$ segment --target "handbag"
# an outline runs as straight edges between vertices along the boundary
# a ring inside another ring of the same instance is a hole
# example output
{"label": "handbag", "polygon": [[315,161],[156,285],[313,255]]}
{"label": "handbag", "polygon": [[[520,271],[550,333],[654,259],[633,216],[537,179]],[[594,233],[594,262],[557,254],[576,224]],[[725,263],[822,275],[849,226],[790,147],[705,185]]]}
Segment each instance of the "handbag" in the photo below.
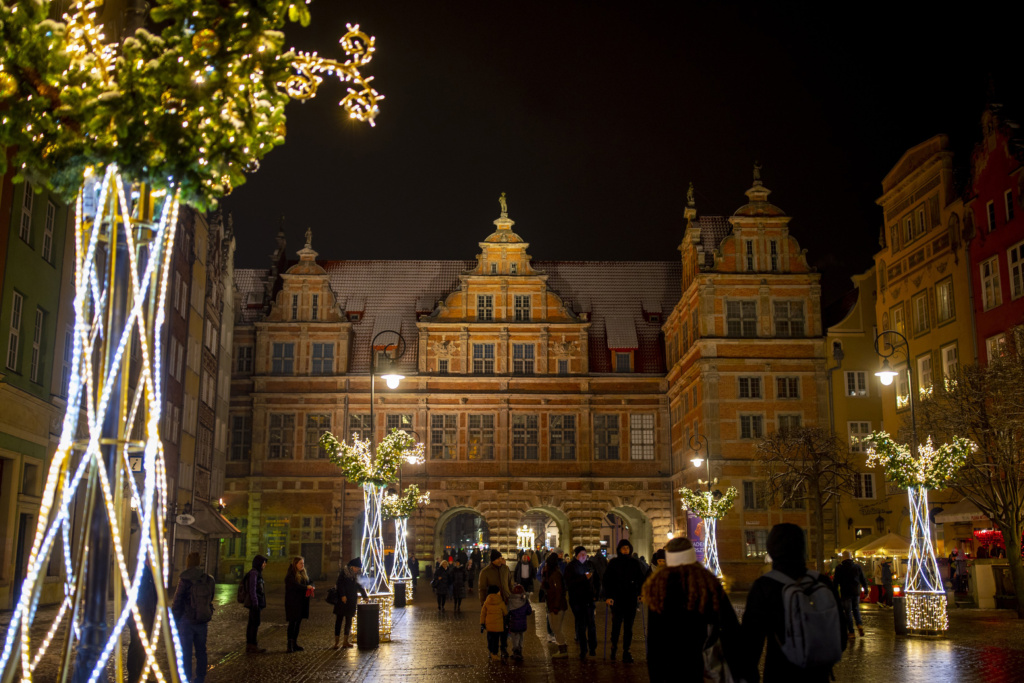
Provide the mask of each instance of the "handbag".
{"label": "handbag", "polygon": [[332,605],[337,605],[339,600],[337,587],[332,585],[327,591],[325,597],[325,603]]}
{"label": "handbag", "polygon": [[706,683],[734,683],[734,679],[726,660],[720,635],[720,630],[716,624],[708,624],[708,637],[703,647],[704,674],[703,678]]}

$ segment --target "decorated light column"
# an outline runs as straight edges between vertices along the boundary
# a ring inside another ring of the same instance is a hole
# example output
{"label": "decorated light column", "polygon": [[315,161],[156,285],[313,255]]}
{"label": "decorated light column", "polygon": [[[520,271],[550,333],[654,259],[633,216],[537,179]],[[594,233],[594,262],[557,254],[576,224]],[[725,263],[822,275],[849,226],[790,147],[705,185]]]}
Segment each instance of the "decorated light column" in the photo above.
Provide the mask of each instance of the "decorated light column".
{"label": "decorated light column", "polygon": [[681,499],[682,509],[691,512],[702,519],[705,530],[705,547],[703,563],[706,568],[718,577],[722,577],[717,548],[717,521],[722,518],[731,510],[733,502],[738,493],[734,487],[730,487],[724,494],[717,498],[712,491],[694,492],[684,487],[678,490]]}
{"label": "decorated light column", "polygon": [[410,485],[400,496],[392,493],[385,496],[383,504],[383,519],[393,519],[395,526],[395,557],[390,578],[392,586],[400,582],[406,584],[406,600],[412,602],[412,593],[411,589],[412,575],[408,563],[408,519],[414,511],[422,505],[429,505],[429,491],[420,496],[419,488],[415,485]]}

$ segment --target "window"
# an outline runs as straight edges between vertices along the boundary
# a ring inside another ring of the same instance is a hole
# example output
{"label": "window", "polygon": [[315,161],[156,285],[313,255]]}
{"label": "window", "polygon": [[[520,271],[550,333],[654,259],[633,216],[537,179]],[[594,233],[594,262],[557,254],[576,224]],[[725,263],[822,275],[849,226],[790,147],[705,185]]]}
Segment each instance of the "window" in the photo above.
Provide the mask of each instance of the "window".
{"label": "window", "polygon": [[897,332],[904,335],[906,334],[904,311],[903,304],[898,304],[891,309],[891,318],[893,325],[892,329]]}
{"label": "window", "polygon": [[294,370],[294,343],[272,343],[272,374],[293,374]]}
{"label": "window", "polygon": [[269,442],[268,459],[291,459],[294,443],[295,415],[289,414],[271,413],[269,417]]}
{"label": "window", "polygon": [[999,276],[999,270],[998,257],[993,257],[980,264],[982,287],[982,293],[984,310],[989,310],[997,306],[1001,305],[1001,288]]}
{"label": "window", "polygon": [[324,433],[330,431],[331,427],[331,416],[328,414],[307,414],[306,419],[305,442],[305,459],[309,460],[326,458],[327,454],[321,446],[319,442]]}
{"label": "window", "polygon": [[176,339],[172,337],[169,352],[169,371],[171,376],[180,383],[182,380],[184,365],[184,346]]}
{"label": "window", "polygon": [[201,380],[201,399],[203,403],[211,408],[215,406],[216,394],[216,377],[204,371]]}
{"label": "window", "polygon": [[778,272],[779,268],[778,263],[778,249],[776,240],[770,240],[769,243],[770,252],[771,270],[773,272]]}
{"label": "window", "polygon": [[871,422],[848,422],[848,439],[850,452],[861,453],[866,452],[867,448],[865,441],[866,437],[871,434]]}
{"label": "window", "polygon": [[514,295],[514,315],[515,321],[520,322],[529,321],[531,316],[531,299],[529,295]]}
{"label": "window", "polygon": [[775,333],[776,337],[802,337],[804,333],[804,322],[803,301],[775,301],[774,305]]}
{"label": "window", "polygon": [[305,543],[323,541],[324,518],[321,516],[303,516],[301,519],[300,542]]}
{"label": "window", "polygon": [[931,395],[933,383],[932,360],[931,353],[917,358],[918,385],[919,393],[922,398],[926,398]]}
{"label": "window", "polygon": [[734,337],[757,337],[756,301],[726,301],[726,314],[727,336]]}
{"label": "window", "polygon": [[915,237],[922,235],[926,232],[927,225],[924,206],[922,206],[917,209],[916,214],[915,233]]}
{"label": "window", "polygon": [[334,343],[313,343],[312,348],[313,352],[312,363],[312,375],[329,375],[333,373],[333,361]]}
{"label": "window", "polygon": [[626,373],[631,372],[631,352],[615,352],[615,372],[624,372]]}
{"label": "window", "polygon": [[853,497],[860,499],[871,499],[875,497],[874,492],[873,473],[857,473],[854,478]]}
{"label": "window", "polygon": [[438,362],[438,374],[448,374],[449,370],[449,359],[440,359]]}
{"label": "window", "polygon": [[291,302],[291,314],[292,320],[298,320],[298,313],[299,295],[292,295]]}
{"label": "window", "polygon": [[954,389],[956,380],[958,372],[958,348],[956,343],[940,347],[940,354],[945,389]]}
{"label": "window", "polygon": [[[23,296],[15,290],[12,295],[12,305],[9,332],[8,350],[6,364],[7,368],[16,371],[18,370],[18,360],[20,337],[20,332],[23,303]],[[25,192],[29,192],[27,185]]]}
{"label": "window", "polygon": [[551,415],[549,434],[550,460],[574,460],[576,456],[576,417],[572,415]]}
{"label": "window", "polygon": [[48,201],[46,211],[42,251],[43,258],[48,262],[52,261],[52,256],[53,234],[55,219],[56,207],[53,202]]}
{"label": "window", "polygon": [[431,440],[430,453],[432,459],[454,459],[457,454],[457,414],[434,414],[430,416],[431,431]]}
{"label": "window", "polygon": [[532,375],[534,372],[534,358],[535,348],[534,344],[513,344],[513,370],[514,374],[527,375]]}
{"label": "window", "polygon": [[237,538],[234,537],[226,539],[227,547],[225,552],[225,556],[231,558],[235,557],[248,559],[247,544],[247,536],[248,518],[245,517],[241,518],[230,518],[229,520],[235,527],[241,531],[241,535]]}
{"label": "window", "polygon": [[797,414],[783,414],[777,416],[778,422],[778,429],[780,433],[784,433],[794,431],[800,429],[801,425],[801,416]]}
{"label": "window", "polygon": [[791,489],[788,496],[784,497],[780,504],[780,508],[784,510],[798,510],[805,509],[806,501],[806,487],[801,484],[794,490]]}
{"label": "window", "polygon": [[899,248],[899,227],[898,223],[894,224],[890,227],[890,238],[891,244],[889,245],[893,253],[897,252]]}
{"label": "window", "polygon": [[368,414],[349,414],[348,429],[346,435],[359,440],[368,440],[370,435],[371,428],[370,417]]}
{"label": "window", "polygon": [[559,359],[557,362],[558,375],[565,375],[569,374],[569,363],[567,359]]}
{"label": "window", "polygon": [[936,285],[935,292],[936,296],[937,316],[937,320],[938,324],[942,324],[951,320],[955,317],[955,309],[953,291],[953,282],[951,277]]}
{"label": "window", "polygon": [[471,414],[468,418],[469,429],[468,434],[468,457],[471,461],[475,459],[486,460],[494,460],[495,429],[495,425],[494,415],[488,414],[483,415]]}
{"label": "window", "polygon": [[253,346],[239,346],[236,350],[236,373],[251,373],[253,369]]}
{"label": "window", "polygon": [[318,320],[319,304],[319,294],[312,294],[311,305],[311,320],[315,321]]}
{"label": "window", "polygon": [[494,344],[473,344],[473,370],[474,374],[493,374],[494,370]]}
{"label": "window", "polygon": [[987,358],[990,360],[1006,355],[1006,339],[1005,334],[1001,333],[986,339],[986,346]]}
{"label": "window", "polygon": [[653,414],[632,414],[630,418],[630,456],[632,460],[655,460],[655,423]]}
{"label": "window", "polygon": [[249,458],[251,454],[252,438],[252,418],[248,415],[231,415],[231,445],[229,453],[230,459],[236,461],[245,460]]}
{"label": "window", "polygon": [[490,265],[490,274],[494,275],[497,274],[497,263],[492,262]]}
{"label": "window", "polygon": [[850,397],[864,397],[868,395],[867,382],[867,373],[863,371],[845,371],[846,389],[846,395]]}
{"label": "window", "polygon": [[799,398],[799,377],[777,377],[777,398],[782,399],[795,399]]}
{"label": "window", "polygon": [[903,244],[907,244],[913,240],[913,221],[912,216],[909,215],[904,218],[903,225]]}
{"label": "window", "polygon": [[[68,328],[65,333],[62,361],[61,395],[67,398],[69,393],[74,347],[74,334],[72,328]],[[180,363],[180,355],[179,357],[179,365]]]}
{"label": "window", "polygon": [[513,459],[520,460],[538,460],[539,436],[538,417],[534,415],[512,415],[512,429]]}
{"label": "window", "polygon": [[910,380],[908,367],[905,365],[896,368],[897,375],[896,380],[896,408],[899,410],[907,408],[909,404],[910,394]]}
{"label": "window", "polygon": [[37,307],[35,314],[31,357],[30,366],[30,380],[37,383],[41,382],[42,370],[42,363],[41,348],[45,316],[44,310]]}
{"label": "window", "polygon": [[390,434],[393,430],[408,431],[412,430],[412,414],[387,414],[385,420],[386,433]]}
{"label": "window", "polygon": [[986,213],[988,222],[987,227],[989,232],[994,231],[996,227],[996,215],[994,201],[989,201],[986,205]]}
{"label": "window", "polygon": [[738,398],[762,398],[761,381],[761,377],[738,377],[739,387]]}
{"label": "window", "polygon": [[761,438],[763,435],[763,416],[759,415],[740,415],[740,422],[741,432],[740,439],[750,439]]}
{"label": "window", "polygon": [[1012,189],[1007,189],[1004,194],[1004,205],[1006,222],[1008,223],[1014,219],[1014,211],[1012,197]]}
{"label": "window", "polygon": [[23,202],[19,228],[19,237],[27,243],[31,244],[31,229],[34,194],[32,188],[26,183],[23,188]]}
{"label": "window", "polygon": [[491,321],[493,320],[493,295],[477,295],[477,320],[482,322]]}
{"label": "window", "polygon": [[510,274],[512,275],[516,275],[518,271],[518,264],[516,263],[511,263],[510,266]]}
{"label": "window", "polygon": [[746,271],[755,271],[755,265],[753,248],[754,244],[752,240],[745,240],[745,255]]}
{"label": "window", "polygon": [[758,510],[766,508],[766,493],[765,482],[761,481],[743,481],[744,510]]}
{"label": "window", "polygon": [[748,558],[757,558],[764,557],[767,553],[767,546],[768,530],[744,530],[745,540],[745,556]]}
{"label": "window", "polygon": [[619,434],[619,414],[599,414],[594,416],[594,454],[595,460],[618,460],[620,439]]}
{"label": "window", "polygon": [[923,292],[917,295],[912,298],[912,310],[914,330],[914,334],[920,334],[928,331],[930,327],[928,307],[927,292]]}
{"label": "window", "polygon": [[1024,264],[1024,241],[1012,246],[1008,252],[1008,261],[1010,273],[1011,298],[1016,299],[1024,295],[1024,273],[1022,273],[1022,264]]}

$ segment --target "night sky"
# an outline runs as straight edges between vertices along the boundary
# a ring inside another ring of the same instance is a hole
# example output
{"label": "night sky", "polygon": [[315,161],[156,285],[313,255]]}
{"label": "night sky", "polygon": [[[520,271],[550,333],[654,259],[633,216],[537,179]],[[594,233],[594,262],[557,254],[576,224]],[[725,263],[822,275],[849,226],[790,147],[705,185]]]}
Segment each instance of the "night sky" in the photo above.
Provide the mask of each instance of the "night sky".
{"label": "night sky", "polygon": [[950,5],[935,2],[910,10],[903,3],[871,4],[628,2],[412,2],[405,0],[318,0],[312,3],[313,26],[287,28],[288,44],[338,58],[346,22],[356,22],[377,39],[377,53],[366,70],[385,97],[375,128],[349,121],[337,104],[345,90],[327,80],[314,102],[289,104],[287,144],[266,156],[260,171],[223,203],[235,216],[238,267],[265,267],[283,214],[292,259],[308,226],[314,230],[314,247],[323,259],[472,259],[499,212],[497,196],[506,191],[511,216],[535,259],[675,260],[682,233],[686,186],[693,181],[700,214],[729,215],[745,201],[753,161],[760,160],[772,201],[792,216],[791,230],[823,277],[823,304],[850,288],[849,276],[867,268],[879,242],[881,180],[907,149],[938,133],[948,133],[965,162],[991,85],[999,102],[1022,92],[1018,3],[967,3],[955,13],[931,14]]}

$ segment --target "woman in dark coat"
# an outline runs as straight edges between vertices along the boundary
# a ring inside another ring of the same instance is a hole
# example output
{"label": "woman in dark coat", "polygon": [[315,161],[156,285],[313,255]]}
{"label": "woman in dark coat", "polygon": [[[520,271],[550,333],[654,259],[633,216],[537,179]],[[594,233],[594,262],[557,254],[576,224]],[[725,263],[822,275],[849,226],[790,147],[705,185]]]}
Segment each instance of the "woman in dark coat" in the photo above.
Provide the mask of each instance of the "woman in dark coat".
{"label": "woman in dark coat", "polygon": [[[350,641],[352,620],[356,612],[360,593],[365,600],[368,596],[365,588],[359,583],[358,578],[362,566],[361,559],[357,557],[351,560],[345,568],[339,574],[336,584],[337,600],[332,612],[336,615],[335,626],[335,640],[334,649],[355,647]],[[344,643],[341,642],[342,625],[344,624]]]}
{"label": "woman in dark coat", "polygon": [[461,602],[466,597],[468,581],[468,571],[459,560],[456,560],[454,566],[449,571],[449,582],[451,586],[452,597],[454,602],[454,613],[461,613]]}
{"label": "woman in dark coat", "polygon": [[435,571],[431,586],[437,596],[438,610],[444,613],[446,603],[451,587],[451,579],[449,573],[449,565],[447,560],[442,560]]}
{"label": "woman in dark coat", "polygon": [[300,652],[304,650],[297,642],[301,620],[309,618],[309,602],[314,589],[304,568],[304,557],[294,557],[289,566],[285,580],[285,610],[288,627],[287,635],[288,639],[287,652]]}

